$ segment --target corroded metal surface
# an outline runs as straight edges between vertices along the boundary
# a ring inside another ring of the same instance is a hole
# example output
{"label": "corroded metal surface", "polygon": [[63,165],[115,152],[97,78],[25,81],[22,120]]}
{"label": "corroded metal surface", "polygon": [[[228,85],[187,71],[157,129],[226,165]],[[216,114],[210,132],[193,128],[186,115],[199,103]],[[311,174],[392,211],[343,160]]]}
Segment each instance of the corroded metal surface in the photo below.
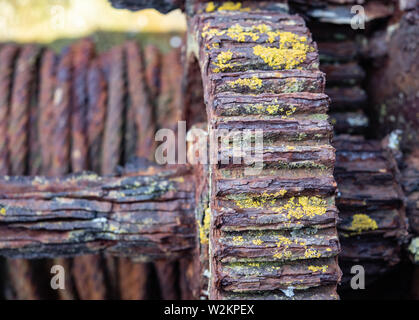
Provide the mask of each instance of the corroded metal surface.
{"label": "corroded metal surface", "polygon": [[[367,131],[369,124],[369,120],[365,112],[368,98],[363,86],[363,82],[366,76],[366,72],[361,65],[360,46],[359,35],[348,33],[347,29],[352,30],[349,26],[342,30],[345,35],[343,40],[337,36],[342,34],[335,30],[340,27],[333,23],[327,23],[316,20],[311,24],[316,24],[312,31],[314,39],[318,41],[320,60],[320,68],[326,75],[326,92],[332,100],[330,111],[331,120],[336,133],[363,134]],[[328,6],[325,10],[330,10]]]}
{"label": "corroded metal surface", "polygon": [[[211,297],[230,299],[322,299],[337,298],[336,285],[341,275],[335,259],[339,249],[334,201],[334,151],[329,142],[333,131],[326,115],[331,97],[331,121],[337,133],[365,133],[368,126],[365,80],[365,59],[374,59],[381,71],[373,76],[381,85],[371,90],[382,125],[392,124],[395,116],[411,139],[418,131],[414,110],[415,102],[414,85],[416,39],[409,40],[416,24],[415,1],[400,1],[401,10],[410,10],[391,38],[380,32],[372,39],[361,37],[347,26],[349,9],[357,1],[347,0],[314,1],[298,0],[287,2],[311,18],[310,26],[319,45],[319,53],[301,18],[280,13],[286,1],[260,2],[197,1],[186,8],[193,37],[198,40],[188,48],[197,54],[200,64],[186,70],[180,49],[161,55],[153,45],[143,50],[132,41],[94,58],[94,46],[88,39],[77,43],[58,56],[46,49],[34,62],[27,46],[3,45],[0,49],[0,131],[12,138],[0,140],[0,174],[40,174],[54,176],[87,169],[109,175],[119,170],[125,178],[102,178],[89,174],[54,179],[5,177],[0,183],[0,254],[30,257],[68,255],[102,251],[142,259],[181,258],[175,262],[159,260],[155,265],[162,298],[206,298],[209,275]],[[343,247],[342,266],[347,276],[349,266],[360,263],[366,267],[370,281],[399,263],[406,232],[402,194],[394,159],[379,143],[342,135],[335,142],[338,158],[335,174],[340,192],[337,204],[342,213],[339,229]],[[188,120],[187,127],[210,128],[210,134],[219,129],[264,129],[263,169],[260,174],[246,175],[242,164],[220,162],[235,155],[232,149],[220,151],[217,166],[195,166],[193,173],[180,172],[169,178],[130,166],[117,169],[135,155],[148,157],[154,153],[153,135],[156,128],[176,128],[177,120]],[[68,259],[57,259],[52,262],[62,264],[73,274],[65,285],[72,289],[59,293],[60,299],[151,298],[152,264],[134,263],[129,259],[89,255]],[[45,296],[34,283],[34,262],[17,260],[7,263],[14,275],[14,289],[22,294],[8,297],[41,298]],[[417,234],[417,181],[415,152],[404,161],[403,181],[412,233]],[[389,1],[366,1],[369,22],[387,19],[393,11]],[[419,240],[415,237],[408,246],[413,259],[419,260]],[[178,6],[184,1],[168,1],[158,4],[163,11]],[[179,76],[183,74],[196,74],[182,85]],[[202,96],[206,99],[209,123],[206,118]],[[326,90],[319,60],[328,80]],[[383,108],[381,91],[389,94]],[[203,74],[204,89],[195,76]],[[144,5],[158,5],[150,1],[135,1]],[[175,185],[174,190],[165,189],[166,183]],[[399,89],[407,96],[396,96]],[[213,197],[208,208],[208,193]],[[385,62],[388,47],[390,60]],[[200,239],[199,247],[194,242],[196,237]],[[139,178],[144,185],[135,186]]]}
{"label": "corroded metal surface", "polygon": [[247,12],[244,6],[238,11],[218,12],[214,14],[204,6],[200,15],[195,15],[190,23],[196,28],[191,31],[196,37],[199,58],[202,74],[209,120],[209,135],[216,135],[217,129],[263,129],[263,171],[255,175],[244,175],[245,165],[220,164],[211,165],[210,236],[210,298],[221,299],[259,298],[264,299],[302,298],[321,299],[337,298],[336,285],[341,277],[336,257],[340,249],[336,228],[337,209],[334,204],[335,183],[333,177],[334,151],[329,142],[332,129],[327,120],[328,99],[324,94],[324,74],[318,71],[318,58],[316,46],[301,18],[278,12],[267,11]]}
{"label": "corroded metal surface", "polygon": [[357,264],[364,265],[367,281],[372,281],[399,263],[401,259],[401,246],[407,239],[407,228],[403,201],[404,197],[401,187],[397,165],[391,154],[383,147],[379,141],[367,140],[360,137],[343,135],[335,138],[333,144],[337,150],[336,157],[335,177],[338,184],[338,190],[337,205],[339,209],[340,222],[338,228],[342,246],[342,251],[339,260],[344,273],[343,282],[347,285],[351,275],[350,270],[353,265]]}
{"label": "corroded metal surface", "polygon": [[419,113],[418,111],[419,99],[418,93],[419,89],[419,81],[418,77],[419,67],[419,9],[414,10],[404,14],[399,24],[395,25],[387,37],[388,41],[387,45],[388,49],[387,55],[381,63],[372,70],[369,84],[371,95],[371,99],[374,104],[374,110],[378,116],[379,124],[378,129],[383,135],[388,133],[395,129],[402,129],[404,137],[402,145],[404,150],[412,149],[416,146],[419,135]]}
{"label": "corroded metal surface", "polygon": [[67,256],[104,250],[109,253],[124,256],[152,258],[167,258],[179,256],[188,251],[194,244],[193,228],[194,220],[192,216],[193,184],[183,170],[173,170],[165,171],[149,169],[139,176],[107,178],[101,178],[93,174],[75,175],[63,178],[19,177],[4,177],[0,178],[1,234],[1,255],[32,258],[39,257]]}

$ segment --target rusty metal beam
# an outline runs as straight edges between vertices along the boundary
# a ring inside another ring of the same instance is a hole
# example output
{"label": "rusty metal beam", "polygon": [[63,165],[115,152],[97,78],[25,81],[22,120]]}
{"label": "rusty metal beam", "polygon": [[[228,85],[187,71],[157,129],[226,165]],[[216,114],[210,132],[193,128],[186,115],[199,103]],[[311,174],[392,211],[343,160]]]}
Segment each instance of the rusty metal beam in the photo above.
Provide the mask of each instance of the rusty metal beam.
{"label": "rusty metal beam", "polygon": [[111,254],[141,259],[173,258],[184,255],[194,246],[194,229],[193,206],[194,201],[193,182],[186,168],[163,170],[152,167],[133,176],[102,178],[94,174],[73,175],[62,178],[14,177],[5,176],[0,178],[0,254],[9,257],[33,258],[63,256],[67,256],[104,251]]}

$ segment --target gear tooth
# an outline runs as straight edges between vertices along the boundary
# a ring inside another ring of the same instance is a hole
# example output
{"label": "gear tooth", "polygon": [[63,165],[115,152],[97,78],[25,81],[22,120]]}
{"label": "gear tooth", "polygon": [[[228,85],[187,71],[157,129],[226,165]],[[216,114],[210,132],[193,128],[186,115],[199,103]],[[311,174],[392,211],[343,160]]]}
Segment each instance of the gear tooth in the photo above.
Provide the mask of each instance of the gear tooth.
{"label": "gear tooth", "polygon": [[[318,70],[319,58],[316,45],[301,18],[284,13],[266,11],[262,20],[260,12],[237,11],[206,13],[194,17],[201,65],[207,107],[210,111],[209,136],[216,136],[222,130],[241,132],[248,130],[262,130],[261,145],[251,144],[246,148],[242,140],[240,155],[230,145],[219,151],[216,164],[210,164],[210,213],[211,217],[210,238],[210,298],[217,299],[305,299],[310,298],[337,299],[336,288],[342,274],[336,260],[340,249],[336,227],[337,211],[334,200],[336,184],[333,177],[335,154],[330,142],[333,130],[327,115],[329,100],[324,93],[325,81],[324,74]],[[244,162],[233,163],[234,156],[260,153],[263,159],[259,172]],[[219,143],[212,139],[212,148]]]}

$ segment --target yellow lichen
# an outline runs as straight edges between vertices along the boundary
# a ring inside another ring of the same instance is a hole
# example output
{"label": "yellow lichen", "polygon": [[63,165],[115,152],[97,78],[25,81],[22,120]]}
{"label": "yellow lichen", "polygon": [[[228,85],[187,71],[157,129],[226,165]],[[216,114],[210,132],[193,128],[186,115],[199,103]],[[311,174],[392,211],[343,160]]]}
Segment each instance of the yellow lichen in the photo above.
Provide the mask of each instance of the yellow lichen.
{"label": "yellow lichen", "polygon": [[216,7],[214,3],[214,2],[211,1],[210,3],[209,1],[206,7],[205,11],[209,13],[210,12],[211,12],[215,11]]}
{"label": "yellow lichen", "polygon": [[[181,183],[184,183],[185,182],[184,177],[174,177],[176,178],[171,178],[170,181]],[[135,183],[135,186],[138,186],[136,187],[141,186],[137,183]]]}
{"label": "yellow lichen", "polygon": [[283,255],[281,252],[279,252],[273,255],[273,257],[277,259],[281,259]]}
{"label": "yellow lichen", "polygon": [[296,109],[296,107],[294,106],[290,106],[289,110],[286,111],[286,115],[289,116],[295,113]]}
{"label": "yellow lichen", "polygon": [[200,236],[200,240],[201,244],[207,244],[209,243],[209,239],[208,234],[209,234],[210,226],[211,215],[210,208],[207,208],[204,213],[204,217],[203,224],[200,224],[199,229]]}
{"label": "yellow lichen", "polygon": [[285,205],[273,208],[273,211],[279,213],[285,213],[288,219],[295,218],[295,219],[308,218],[312,218],[316,216],[320,216],[326,213],[327,209],[326,201],[320,198],[314,196],[312,197],[302,196],[297,198],[291,197]]}
{"label": "yellow lichen", "polygon": [[280,235],[278,236],[279,240],[280,241],[276,242],[277,247],[280,247],[285,245],[287,249],[288,247],[288,246],[292,244],[292,240],[289,240],[291,239],[285,237],[285,236]]}
{"label": "yellow lichen", "polygon": [[318,266],[314,266],[310,265],[312,266],[308,266],[308,270],[312,271],[313,272],[319,272],[321,271],[323,273],[327,272],[328,266],[326,265]]}
{"label": "yellow lichen", "polygon": [[113,232],[117,231],[119,229],[114,225],[110,225],[109,228],[110,231]]}
{"label": "yellow lichen", "polygon": [[226,31],[224,30],[220,30],[213,28],[208,30],[208,28],[204,28],[204,30],[201,34],[202,37],[210,39],[215,36],[220,36],[224,35]]}
{"label": "yellow lichen", "polygon": [[304,80],[301,80],[293,78],[288,78],[290,79],[286,79],[286,86],[284,89],[284,93],[290,93],[299,92],[304,90]]}
{"label": "yellow lichen", "polygon": [[284,253],[284,257],[288,259],[292,257],[292,252],[288,250],[285,250]]}
{"label": "yellow lichen", "polygon": [[377,222],[365,214],[354,214],[352,218],[352,222],[350,227],[348,228],[349,230],[354,231],[360,233],[364,231],[371,230],[376,230],[378,227]]}
{"label": "yellow lichen", "polygon": [[263,241],[259,239],[254,239],[256,240],[252,240],[252,243],[255,245],[262,245],[263,243]]}
{"label": "yellow lichen", "polygon": [[279,105],[268,105],[266,108],[267,112],[270,114],[275,114],[277,113],[279,109]]}
{"label": "yellow lichen", "polygon": [[229,81],[228,84],[233,88],[235,88],[237,86],[244,86],[248,87],[253,90],[260,88],[262,85],[262,80],[255,76],[251,77],[253,78],[248,78],[240,79],[233,81]]}
{"label": "yellow lichen", "polygon": [[2,215],[6,215],[6,209],[5,208],[1,208],[0,210],[0,214]]}
{"label": "yellow lichen", "polygon": [[260,267],[260,263],[249,263],[248,266],[253,267]]}
{"label": "yellow lichen", "polygon": [[214,65],[218,67],[214,69],[214,72],[218,72],[223,71],[228,68],[232,68],[234,64],[228,63],[232,58],[233,56],[233,54],[230,49],[229,51],[226,51],[219,53],[216,59],[216,62],[213,62]]}
{"label": "yellow lichen", "polygon": [[278,35],[279,37],[279,47],[265,47],[261,45],[258,45],[253,48],[253,53],[257,56],[263,59],[264,62],[274,69],[292,69],[296,67],[306,60],[307,53],[311,50],[310,46],[307,43],[307,38],[290,32],[282,32],[268,32],[268,42],[273,43]]}
{"label": "yellow lichen", "polygon": [[260,34],[252,28],[251,29],[247,29],[245,30],[241,25],[237,24],[236,24],[232,26],[227,30],[227,34],[230,38],[239,42],[245,42],[246,40],[246,36],[250,37],[253,41],[259,40]]}
{"label": "yellow lichen", "polygon": [[307,259],[314,258],[318,258],[322,255],[321,254],[318,250],[314,249],[306,249],[304,255],[304,257]]}
{"label": "yellow lichen", "polygon": [[241,236],[234,236],[233,239],[233,243],[237,245],[238,244],[242,244],[244,241],[243,237]]}
{"label": "yellow lichen", "polygon": [[244,209],[245,208],[258,208],[262,206],[262,202],[258,199],[250,198],[246,199],[235,200],[237,206],[240,208]]}
{"label": "yellow lichen", "polygon": [[[262,113],[266,113],[270,115],[274,115],[282,113],[284,113],[284,110],[286,116],[289,116],[295,113],[297,108],[295,108],[297,107],[292,105],[288,107],[286,111],[285,111],[285,108],[278,104],[262,105],[264,104],[255,104],[251,106],[251,108],[256,109],[257,112]],[[272,101],[275,102],[277,101]]]}
{"label": "yellow lichen", "polygon": [[257,31],[262,34],[265,33],[266,33],[271,30],[271,27],[265,24],[258,24],[260,25],[253,26],[252,29]]}
{"label": "yellow lichen", "polygon": [[279,36],[279,32],[269,31],[267,32],[268,38],[267,42],[272,43],[276,40],[277,39],[275,38]]}
{"label": "yellow lichen", "polygon": [[249,208],[259,208],[266,204],[269,201],[274,201],[277,197],[282,197],[286,194],[287,190],[283,189],[282,189],[277,192],[273,193],[267,193],[266,191],[260,195],[252,196],[247,198],[236,200],[235,202],[238,207],[242,209]]}
{"label": "yellow lichen", "polygon": [[284,259],[290,259],[292,256],[292,252],[288,250],[285,250],[281,252],[278,252],[272,256],[275,258],[278,259],[286,258]]}
{"label": "yellow lichen", "polygon": [[296,197],[292,197],[284,204],[280,206],[276,206],[277,199],[284,196],[287,191],[283,189],[275,193],[264,193],[260,195],[251,196],[241,199],[235,199],[235,204],[242,209],[248,209],[268,207],[272,208],[272,211],[286,215],[287,219],[294,219],[311,218],[323,215],[327,212],[327,204],[326,200],[314,196],[310,197],[304,196]]}
{"label": "yellow lichen", "polygon": [[218,11],[233,11],[240,10],[242,6],[243,5],[239,2],[235,2],[237,3],[230,1],[228,1],[224,3],[218,8]]}

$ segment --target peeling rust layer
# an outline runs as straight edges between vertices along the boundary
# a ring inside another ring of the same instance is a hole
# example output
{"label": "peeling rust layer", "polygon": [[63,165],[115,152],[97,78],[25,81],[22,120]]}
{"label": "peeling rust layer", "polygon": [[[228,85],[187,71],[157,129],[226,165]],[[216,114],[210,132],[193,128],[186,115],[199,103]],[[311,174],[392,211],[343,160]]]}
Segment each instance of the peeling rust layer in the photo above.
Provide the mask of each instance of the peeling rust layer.
{"label": "peeling rust layer", "polygon": [[[209,123],[209,135],[215,136],[218,129],[263,129],[263,170],[246,176],[243,164],[232,164],[229,148],[225,154],[230,160],[229,164],[211,165],[210,230],[210,299],[337,299],[336,287],[341,275],[336,257],[340,250],[336,227],[337,211],[334,202],[336,184],[333,179],[334,151],[329,141],[333,130],[326,114],[329,100],[324,94],[324,74],[318,70],[317,48],[301,18],[274,11],[247,12],[245,5],[238,11],[203,13],[193,17],[189,23],[196,38],[200,65],[202,73]],[[252,46],[259,46],[257,51],[250,50]]]}
{"label": "peeling rust layer", "polygon": [[193,245],[194,239],[193,220],[193,182],[183,169],[163,170],[150,168],[136,176],[101,178],[93,174],[72,175],[64,178],[20,177],[11,177],[7,176],[0,178],[0,222],[0,253],[5,256],[33,258],[62,256],[70,256],[85,253],[105,251],[111,254],[141,258],[171,258],[185,254]]}
{"label": "peeling rust layer", "polygon": [[364,265],[370,281],[372,281],[399,263],[401,258],[400,245],[407,241],[407,227],[405,219],[405,210],[403,202],[404,195],[401,189],[399,173],[396,163],[392,155],[383,148],[379,141],[369,140],[354,136],[347,136],[343,135],[334,139],[334,145],[337,150],[336,154],[337,160],[335,170],[335,175],[338,185],[337,205],[339,209],[340,222],[338,226],[342,247],[342,252],[340,256],[340,264],[344,272],[343,282],[347,285],[350,278],[350,268],[355,264]]}

